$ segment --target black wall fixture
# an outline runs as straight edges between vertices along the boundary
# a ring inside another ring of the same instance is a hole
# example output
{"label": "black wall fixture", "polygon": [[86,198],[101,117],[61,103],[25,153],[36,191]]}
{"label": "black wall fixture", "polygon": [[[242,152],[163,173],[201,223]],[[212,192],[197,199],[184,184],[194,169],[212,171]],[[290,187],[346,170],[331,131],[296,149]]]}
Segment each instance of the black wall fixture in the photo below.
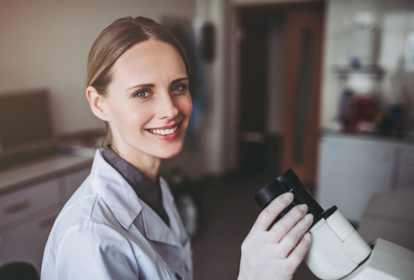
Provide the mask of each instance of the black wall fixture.
{"label": "black wall fixture", "polygon": [[205,62],[210,63],[214,61],[215,57],[215,28],[213,24],[211,23],[205,23],[202,28],[201,33],[201,49],[202,57]]}

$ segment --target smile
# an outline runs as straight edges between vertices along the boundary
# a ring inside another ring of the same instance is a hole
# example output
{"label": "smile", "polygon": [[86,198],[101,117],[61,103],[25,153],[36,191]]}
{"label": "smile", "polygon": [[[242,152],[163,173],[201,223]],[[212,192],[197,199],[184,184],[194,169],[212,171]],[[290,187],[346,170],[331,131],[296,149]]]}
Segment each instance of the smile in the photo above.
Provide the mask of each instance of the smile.
{"label": "smile", "polygon": [[168,126],[161,127],[157,128],[152,128],[146,129],[149,133],[155,137],[160,140],[167,141],[171,141],[177,138],[180,131],[180,126],[181,128],[182,120],[180,123]]}
{"label": "smile", "polygon": [[149,131],[152,133],[162,135],[168,135],[173,133],[178,129],[178,125],[176,125],[176,126],[170,129],[150,129]]}

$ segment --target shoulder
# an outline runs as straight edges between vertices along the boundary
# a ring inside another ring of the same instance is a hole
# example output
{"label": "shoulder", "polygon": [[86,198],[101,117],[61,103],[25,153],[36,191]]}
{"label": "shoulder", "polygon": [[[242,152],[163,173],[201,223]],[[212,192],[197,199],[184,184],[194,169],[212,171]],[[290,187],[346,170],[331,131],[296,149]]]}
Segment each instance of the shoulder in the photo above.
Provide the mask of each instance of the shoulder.
{"label": "shoulder", "polygon": [[[119,265],[136,277],[138,274],[138,266],[134,251],[131,246],[130,241],[123,233],[123,228],[119,224],[98,194],[81,197],[74,196],[72,202],[65,207],[57,218],[50,234],[45,249],[42,267],[42,279],[60,279],[62,275],[67,275],[67,279],[116,279],[107,276],[110,275],[123,275],[121,271],[116,267],[112,267],[111,263],[121,263],[126,266]],[[121,279],[130,279],[127,277]]]}
{"label": "shoulder", "polygon": [[42,279],[137,279],[139,272],[137,260],[133,250],[128,239],[113,227],[89,219],[82,222],[70,225],[65,231],[60,233],[58,239],[56,235],[46,247],[42,267]]}
{"label": "shoulder", "polygon": [[[131,246],[131,235],[127,229],[138,214],[140,208],[136,206],[138,199],[131,195],[127,185],[119,178],[118,174],[103,163],[97,164],[101,160],[98,152],[91,173],[67,202],[56,219],[46,245],[42,265],[42,274],[51,276],[43,279],[61,279],[54,274],[64,272],[72,275],[70,271],[65,270],[76,267],[76,273],[86,273],[87,276],[90,270],[95,274],[88,278],[78,276],[83,274],[74,274],[72,278],[68,277],[63,279],[130,279],[126,277],[109,277],[99,274],[101,270],[112,275],[113,271],[117,271],[114,275],[125,275],[109,264],[120,262],[127,267],[120,265],[124,271],[129,271],[136,276],[137,270],[137,264],[136,255],[140,253]],[[115,257],[117,261],[111,261]]]}
{"label": "shoulder", "polygon": [[105,229],[104,231],[121,231],[120,227],[121,227],[103,198],[100,194],[94,191],[89,182],[89,178],[88,177],[65,205],[56,219],[49,238],[60,240],[71,231],[75,230],[79,233],[85,234],[88,230],[92,230],[98,227]]}

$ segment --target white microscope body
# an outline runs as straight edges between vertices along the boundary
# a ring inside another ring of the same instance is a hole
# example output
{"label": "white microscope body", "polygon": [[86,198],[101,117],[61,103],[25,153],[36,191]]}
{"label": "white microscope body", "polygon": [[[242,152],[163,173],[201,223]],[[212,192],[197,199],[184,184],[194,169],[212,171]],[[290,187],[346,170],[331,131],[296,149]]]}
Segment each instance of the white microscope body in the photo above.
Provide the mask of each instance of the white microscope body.
{"label": "white microscope body", "polygon": [[381,239],[377,239],[372,250],[359,234],[341,213],[337,210],[327,218],[323,218],[316,223],[310,230],[312,234],[312,240],[311,247],[305,260],[309,268],[318,278],[326,280],[333,280],[337,279],[348,280],[401,280],[405,279],[410,280],[414,280],[414,253],[400,246]]}
{"label": "white microscope body", "polygon": [[325,280],[410,280],[414,280],[414,253],[400,246],[378,238],[371,248],[342,214],[335,205],[325,211],[310,194],[293,170],[289,169],[279,177],[272,180],[255,195],[254,199],[261,208],[265,208],[273,199],[285,192],[292,192],[294,196],[294,202],[289,206],[276,218],[275,222],[282,217],[296,204],[307,204],[309,213],[314,215],[314,223],[310,229],[312,236],[312,241],[310,249],[305,259],[306,263],[311,271],[319,278]]}

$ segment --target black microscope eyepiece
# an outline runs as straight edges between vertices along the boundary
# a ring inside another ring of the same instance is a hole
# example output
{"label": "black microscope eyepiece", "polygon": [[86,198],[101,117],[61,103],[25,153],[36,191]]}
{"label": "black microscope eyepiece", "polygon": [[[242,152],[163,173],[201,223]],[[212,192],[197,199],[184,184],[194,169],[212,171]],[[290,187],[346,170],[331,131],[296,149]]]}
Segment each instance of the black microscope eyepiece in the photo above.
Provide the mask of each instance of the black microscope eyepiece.
{"label": "black microscope eyepiece", "polygon": [[277,179],[285,189],[285,190],[294,194],[294,202],[297,206],[297,204],[304,204],[308,205],[308,213],[311,213],[315,219],[321,216],[324,210],[320,205],[307,190],[304,184],[293,170],[289,169],[280,176]]}
{"label": "black microscope eyepiece", "polygon": [[[276,179],[272,179],[269,183],[255,194],[253,198],[258,205],[263,209],[267,207],[275,198],[284,193],[286,193],[286,191],[282,184]],[[292,201],[292,203],[280,213],[274,221],[272,225],[280,219],[290,211],[295,205]]]}
{"label": "black microscope eyepiece", "polygon": [[276,179],[272,179],[269,183],[264,186],[260,191],[255,194],[253,198],[255,201],[259,206],[259,207],[263,209],[267,207],[270,202],[280,195],[286,192],[284,188]]}
{"label": "black microscope eyepiece", "polygon": [[277,178],[272,180],[254,195],[254,199],[259,206],[263,209],[267,207],[270,203],[270,202],[283,193],[290,192],[294,195],[294,199],[292,203],[275,219],[274,223],[284,216],[291,209],[296,205],[301,204],[306,204],[308,207],[308,213],[311,213],[314,217],[314,224],[322,218],[326,218],[336,211],[336,207],[335,206],[325,211],[306,189],[304,184],[293,170],[289,169]]}
{"label": "black microscope eyepiece", "polygon": [[288,169],[288,170],[278,177],[277,180],[282,184],[285,189],[287,189],[291,186],[297,190],[304,185],[300,179],[297,175],[292,169]]}

